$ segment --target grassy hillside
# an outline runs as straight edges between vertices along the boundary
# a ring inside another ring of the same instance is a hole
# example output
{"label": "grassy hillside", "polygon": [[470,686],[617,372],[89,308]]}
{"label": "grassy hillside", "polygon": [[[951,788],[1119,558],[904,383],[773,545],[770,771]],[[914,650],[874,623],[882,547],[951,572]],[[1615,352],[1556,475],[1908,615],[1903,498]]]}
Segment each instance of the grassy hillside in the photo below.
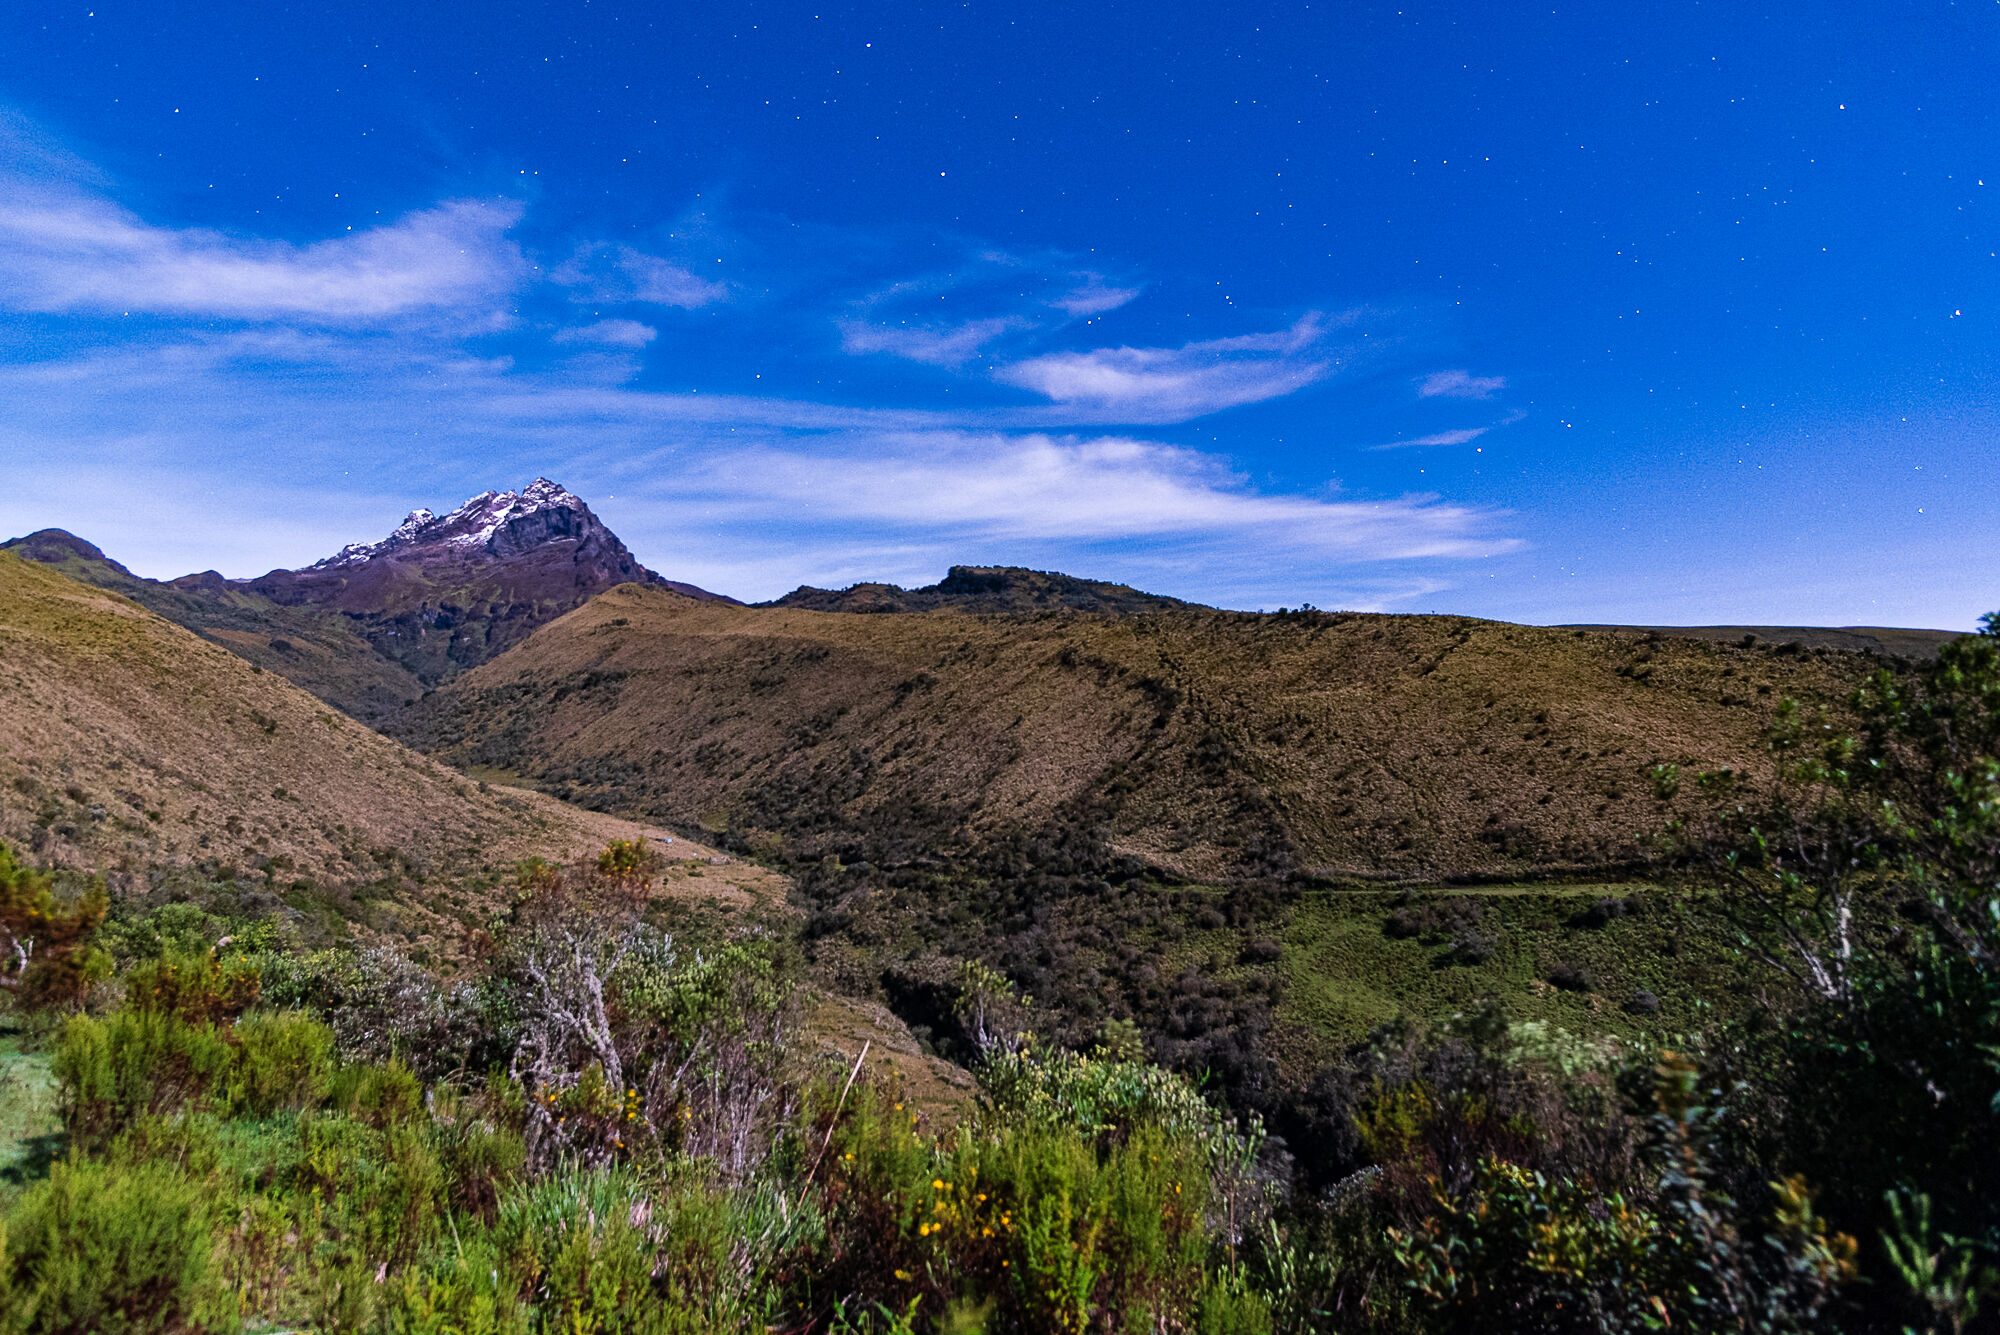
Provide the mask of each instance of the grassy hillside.
{"label": "grassy hillside", "polygon": [[[1033,998],[1028,1024],[1081,1043],[1110,1020],[1135,1019],[1156,1058],[1247,1092],[1299,1079],[1386,1020],[1439,1020],[1488,995],[1562,1030],[1605,1036],[1688,1022],[1699,1005],[1744,1005],[1725,934],[1642,884],[1672,783],[1654,766],[1763,772],[1765,728],[1780,697],[1839,702],[1877,661],[1861,655],[1421,617],[1183,611],[1140,615],[871,615],[715,607],[629,586],[608,593],[428,697],[407,718],[417,744],[455,763],[498,767],[588,805],[696,828],[790,867],[810,916],[804,928],[818,977],[839,991],[880,997],[940,1052],[962,1049],[963,960],[986,961]],[[1592,919],[1605,898],[1658,910]]]}
{"label": "grassy hillside", "polygon": [[1325,877],[1431,881],[1581,871],[1631,862],[1660,819],[1650,766],[1757,768],[1769,708],[1783,694],[1838,700],[1873,663],[1862,656],[1426,617],[1190,611],[1130,616],[845,615],[707,605],[625,586],[548,626],[519,648],[430,695],[406,720],[407,735],[445,760],[515,770],[592,806],[737,833],[789,857],[897,863],[962,853],[1010,836],[1101,831],[1111,850],[1195,880],[1300,869]]}
{"label": "grassy hillside", "polygon": [[74,580],[120,594],[267,670],[290,680],[313,695],[361,721],[375,725],[423,693],[423,684],[408,669],[377,652],[339,611],[309,606],[284,606],[210,572],[163,583],[137,576],[89,543],[60,530],[45,530],[0,546],[30,560],[53,567]]}
{"label": "grassy hillside", "polygon": [[267,872],[274,881],[345,882],[377,874],[385,863],[421,870],[482,869],[531,854],[567,858],[636,830],[625,822],[565,807],[539,794],[475,783],[344,717],[287,682],[114,594],[74,582],[53,569],[0,552],[0,836],[52,865],[106,870],[118,884],[141,885],[148,870],[178,867]]}

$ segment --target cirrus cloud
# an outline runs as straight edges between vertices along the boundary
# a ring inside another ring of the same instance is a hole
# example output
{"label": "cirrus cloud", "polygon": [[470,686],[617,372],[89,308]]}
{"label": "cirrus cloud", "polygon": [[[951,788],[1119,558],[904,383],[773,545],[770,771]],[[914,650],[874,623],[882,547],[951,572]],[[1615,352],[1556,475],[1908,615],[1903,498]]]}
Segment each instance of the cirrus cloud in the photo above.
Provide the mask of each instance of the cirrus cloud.
{"label": "cirrus cloud", "polygon": [[1284,330],[1189,343],[1179,348],[1113,348],[1046,354],[1004,366],[994,374],[999,382],[1034,391],[1056,402],[1099,412],[1108,420],[1135,422],[1173,422],[1292,393],[1332,374],[1342,359],[1328,342],[1329,320],[1315,311]]}
{"label": "cirrus cloud", "polygon": [[605,319],[586,326],[564,328],[552,335],[553,341],[563,344],[597,344],[635,349],[643,347],[657,338],[658,330],[637,321],[626,319]]}
{"label": "cirrus cloud", "polygon": [[570,258],[551,272],[551,281],[571,289],[575,301],[628,302],[692,309],[723,301],[730,294],[726,284],[701,278],[685,267],[625,245],[598,243],[580,247]]}
{"label": "cirrus cloud", "polygon": [[977,356],[987,344],[1007,333],[1027,327],[1027,321],[1002,316],[950,325],[898,323],[893,325],[851,320],[840,322],[843,352],[859,355],[883,353],[926,364],[957,367]]}
{"label": "cirrus cloud", "polygon": [[115,204],[71,190],[36,186],[0,174],[0,307],[39,313],[107,313],[132,311],[187,316],[341,323],[366,322],[418,312],[458,309],[490,310],[522,279],[527,263],[505,233],[521,219],[521,205],[511,201],[452,200],[381,227],[304,245],[233,237],[213,230],[153,227]]}
{"label": "cirrus cloud", "polygon": [[1502,376],[1474,376],[1461,368],[1432,373],[1424,378],[1418,386],[1419,397],[1447,397],[1484,400],[1506,387],[1506,378]]}

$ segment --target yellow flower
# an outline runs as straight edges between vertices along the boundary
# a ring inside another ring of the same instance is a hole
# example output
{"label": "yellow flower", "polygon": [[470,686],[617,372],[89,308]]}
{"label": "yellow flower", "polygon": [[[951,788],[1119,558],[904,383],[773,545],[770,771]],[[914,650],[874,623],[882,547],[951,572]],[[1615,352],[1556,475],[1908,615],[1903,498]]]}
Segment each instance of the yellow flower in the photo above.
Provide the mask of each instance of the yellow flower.
{"label": "yellow flower", "polygon": [[946,1185],[942,1179],[934,1179],[931,1185],[933,1189],[940,1191],[944,1189]]}

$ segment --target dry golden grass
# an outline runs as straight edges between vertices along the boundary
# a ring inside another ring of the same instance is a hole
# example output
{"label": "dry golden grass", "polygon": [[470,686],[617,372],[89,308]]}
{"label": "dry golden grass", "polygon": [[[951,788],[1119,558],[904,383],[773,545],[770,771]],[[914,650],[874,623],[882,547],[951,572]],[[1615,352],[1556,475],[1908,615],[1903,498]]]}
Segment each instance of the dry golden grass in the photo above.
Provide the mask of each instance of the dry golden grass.
{"label": "dry golden grass", "polygon": [[944,852],[1056,822],[1102,824],[1115,847],[1196,879],[1256,866],[1271,845],[1288,845],[1299,864],[1332,876],[1432,879],[1600,868],[1631,858],[1662,821],[1648,767],[1762,769],[1762,732],[1779,697],[1839,702],[1877,661],[1862,655],[1420,616],[1258,615],[1192,610],[1114,617],[1082,615],[852,614],[720,606],[627,585],[604,594],[430,697],[406,722],[410,737],[447,760],[508,766],[578,800],[687,827],[731,825],[794,856],[857,848],[852,835]]}
{"label": "dry golden grass", "polygon": [[861,1074],[874,1084],[891,1090],[913,1110],[928,1117],[934,1127],[957,1120],[977,1094],[977,1082],[966,1069],[924,1052],[905,1022],[879,1002],[817,992],[810,994],[804,1018],[804,1037],[815,1052],[852,1070],[857,1061],[862,1063]]}
{"label": "dry golden grass", "polygon": [[[179,867],[267,869],[275,880],[341,884],[393,848],[401,864],[449,875],[498,868],[530,854],[563,861],[586,855],[613,839],[666,834],[513,787],[475,782],[339,714],[293,685],[110,592],[78,583],[47,567],[0,552],[0,835],[45,864],[107,872],[119,888],[135,888],[150,870]],[[669,860],[662,884],[678,896],[743,904],[783,903],[784,883],[772,874],[683,840],[658,846]]]}
{"label": "dry golden grass", "polygon": [[167,583],[138,577],[91,545],[61,530],[45,530],[0,545],[82,583],[120,594],[304,688],[309,693],[372,726],[421,695],[424,687],[408,670],[377,653],[341,612],[304,605],[288,608],[210,573]]}

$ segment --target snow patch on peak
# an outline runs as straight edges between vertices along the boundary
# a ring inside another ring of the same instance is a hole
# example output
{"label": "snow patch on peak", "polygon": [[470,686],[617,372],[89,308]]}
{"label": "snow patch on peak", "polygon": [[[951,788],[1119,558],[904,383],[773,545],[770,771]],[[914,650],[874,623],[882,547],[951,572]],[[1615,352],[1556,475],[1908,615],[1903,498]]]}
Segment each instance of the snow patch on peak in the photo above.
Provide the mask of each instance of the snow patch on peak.
{"label": "snow patch on peak", "polygon": [[582,500],[554,481],[539,476],[520,492],[487,490],[473,497],[442,518],[423,508],[412,511],[383,542],[349,544],[334,556],[315,563],[308,569],[324,569],[351,566],[418,546],[438,546],[462,550],[486,548],[498,531],[512,521],[547,509],[558,508],[588,512]]}
{"label": "snow patch on peak", "polygon": [[539,504],[580,504],[580,500],[561,485],[544,477],[538,477],[522,491],[522,499]]}
{"label": "snow patch on peak", "polygon": [[436,517],[429,509],[420,508],[412,511],[392,533],[387,541],[394,542],[400,539],[406,541],[414,538],[424,527],[433,522]]}

